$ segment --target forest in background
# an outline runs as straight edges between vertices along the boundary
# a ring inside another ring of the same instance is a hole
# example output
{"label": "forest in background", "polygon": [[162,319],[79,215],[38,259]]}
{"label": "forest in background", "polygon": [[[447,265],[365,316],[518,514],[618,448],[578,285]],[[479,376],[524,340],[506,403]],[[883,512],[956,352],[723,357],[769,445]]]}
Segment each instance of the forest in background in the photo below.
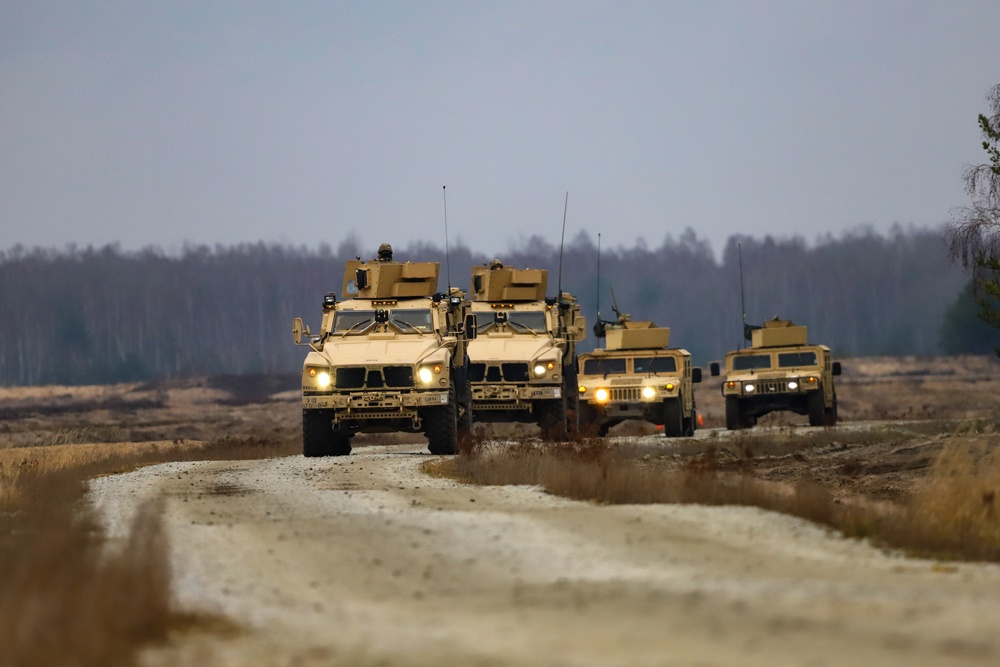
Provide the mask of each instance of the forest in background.
{"label": "forest in background", "polygon": [[[323,294],[340,290],[345,259],[373,257],[375,248],[363,247],[350,235],[336,245],[322,244],[309,248],[256,244],[221,247],[190,246],[174,256],[152,248],[130,253],[117,248],[11,249],[0,254],[0,385],[104,383],[190,376],[297,372],[306,352],[291,343],[291,318],[299,316],[316,329]],[[743,344],[740,281],[741,249],[747,319],[753,325],[776,316],[808,326],[809,341],[830,345],[837,357],[974,352],[988,354],[1000,344],[1000,333],[975,320],[975,304],[967,291],[968,277],[949,259],[941,231],[895,228],[886,234],[863,229],[806,243],[802,238],[731,237],[719,257],[691,229],[652,248],[641,242],[634,247],[614,246],[603,235],[598,286],[598,239],[582,231],[566,243],[562,255],[562,289],[575,295],[592,327],[599,298],[602,318],[613,319],[611,290],[622,312],[672,328],[671,345],[689,349],[700,366]],[[457,243],[445,257],[444,245],[423,242],[395,248],[396,261],[441,261],[440,290],[449,284],[468,289],[471,267],[499,257],[507,266],[549,269],[549,296],[557,292],[560,248],[536,236],[500,253],[484,254]],[[589,349],[597,343],[591,333],[582,348]]]}

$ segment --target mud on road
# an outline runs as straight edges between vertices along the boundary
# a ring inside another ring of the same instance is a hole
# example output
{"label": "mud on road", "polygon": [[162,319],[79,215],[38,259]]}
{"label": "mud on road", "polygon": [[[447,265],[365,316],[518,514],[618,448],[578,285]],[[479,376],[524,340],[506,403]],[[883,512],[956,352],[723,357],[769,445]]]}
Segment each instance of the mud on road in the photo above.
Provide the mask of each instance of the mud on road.
{"label": "mud on road", "polygon": [[193,632],[143,654],[145,665],[657,665],[993,665],[1000,659],[1000,570],[996,566],[940,563],[905,558],[838,537],[811,523],[751,508],[663,505],[601,506],[555,498],[531,487],[472,487],[423,474],[420,464],[431,459],[420,445],[360,448],[347,459],[284,458],[258,461],[165,464],[92,481],[91,497],[114,535],[123,535],[136,508],[146,499],[163,498],[176,593],[183,608],[223,615],[241,627],[237,633]]}

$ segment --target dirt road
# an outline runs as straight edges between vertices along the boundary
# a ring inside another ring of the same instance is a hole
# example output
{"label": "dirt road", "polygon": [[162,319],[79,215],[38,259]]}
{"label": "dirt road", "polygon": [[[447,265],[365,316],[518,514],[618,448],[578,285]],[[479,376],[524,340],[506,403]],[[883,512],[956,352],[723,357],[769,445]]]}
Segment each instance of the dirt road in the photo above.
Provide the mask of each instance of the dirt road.
{"label": "dirt road", "polygon": [[977,565],[946,565],[889,555],[860,543],[840,539],[806,522],[750,508],[683,506],[598,506],[554,498],[530,487],[468,487],[422,474],[419,466],[430,457],[415,445],[360,449],[347,459],[286,458],[260,461],[166,464],[92,481],[92,496],[113,534],[123,534],[136,507],[145,499],[164,498],[177,596],[186,608],[223,614],[246,628],[238,633],[196,632],[143,655],[146,665],[659,665],[995,665],[1000,661],[1000,567]]}

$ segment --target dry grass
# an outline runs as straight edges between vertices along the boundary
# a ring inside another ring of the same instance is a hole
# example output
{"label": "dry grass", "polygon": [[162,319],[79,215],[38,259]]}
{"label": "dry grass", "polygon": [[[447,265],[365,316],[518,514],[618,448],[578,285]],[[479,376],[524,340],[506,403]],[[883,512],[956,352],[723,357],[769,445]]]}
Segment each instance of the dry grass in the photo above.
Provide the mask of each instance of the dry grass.
{"label": "dry grass", "polygon": [[[755,506],[807,519],[840,530],[845,536],[870,538],[874,543],[916,554],[941,558],[1000,562],[1000,518],[997,505],[1000,494],[1000,452],[993,438],[975,442],[960,436],[939,450],[921,483],[899,503],[872,502],[863,497],[838,498],[829,487],[806,477],[790,482],[772,482],[757,476],[757,456],[788,457],[819,448],[843,447],[845,439],[860,439],[867,445],[903,448],[913,439],[925,438],[926,425],[913,432],[885,429],[848,434],[831,430],[812,431],[800,437],[793,433],[743,435],[725,443],[688,442],[670,449],[669,465],[648,453],[657,446],[617,446],[601,438],[583,437],[576,442],[553,444],[525,438],[501,442],[489,440],[481,429],[465,443],[456,459],[429,463],[433,472],[480,485],[525,484],[541,486],[549,493],[580,500],[611,504],[677,503]],[[856,474],[865,463],[848,459],[839,472],[843,475]],[[938,429],[955,428],[951,423],[938,423]]]}
{"label": "dry grass", "polygon": [[249,439],[221,439],[205,443],[186,442],[67,445],[40,448],[0,449],[0,567],[4,574],[4,586],[0,588],[0,665],[42,667],[53,666],[132,665],[138,647],[165,639],[171,631],[207,621],[176,610],[171,600],[168,549],[157,506],[143,507],[124,546],[108,550],[100,527],[81,502],[87,479],[162,461],[260,458],[291,454],[299,443]]}

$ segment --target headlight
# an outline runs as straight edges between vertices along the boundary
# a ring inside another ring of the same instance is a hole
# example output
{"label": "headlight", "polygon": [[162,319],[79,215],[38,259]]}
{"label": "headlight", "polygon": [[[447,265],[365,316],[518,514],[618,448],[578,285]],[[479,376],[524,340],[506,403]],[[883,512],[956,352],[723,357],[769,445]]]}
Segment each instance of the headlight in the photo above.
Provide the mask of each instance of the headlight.
{"label": "headlight", "polygon": [[578,387],[578,391],[581,395],[582,394],[586,393],[587,389],[586,387],[581,385],[581,386]]}
{"label": "headlight", "polygon": [[545,374],[546,370],[545,366],[542,364],[536,364],[534,368],[534,372],[536,376],[542,376]]}
{"label": "headlight", "polygon": [[650,386],[647,386],[642,389],[642,397],[646,399],[653,399],[656,395],[656,391],[654,387]]}
{"label": "headlight", "polygon": [[792,380],[787,383],[787,386],[789,390],[795,390],[798,388],[798,384],[796,381]]}
{"label": "headlight", "polygon": [[424,385],[430,385],[436,375],[440,375],[442,368],[441,364],[434,364],[431,366],[424,366],[419,368],[417,372],[417,377],[420,383]]}
{"label": "headlight", "polygon": [[607,389],[601,388],[596,390],[594,395],[597,402],[601,403],[606,402],[609,398],[609,393]]}
{"label": "headlight", "polygon": [[748,383],[744,385],[744,391],[747,393],[752,393],[755,391],[755,387],[752,383]]}
{"label": "headlight", "polygon": [[805,382],[809,384],[814,384],[817,382],[817,378],[812,376],[805,378]]}
{"label": "headlight", "polygon": [[669,392],[671,392],[674,390],[675,386],[673,383],[667,383],[664,388]]}
{"label": "headlight", "polygon": [[319,372],[316,377],[318,385],[322,388],[326,388],[330,386],[331,382],[331,375],[327,372]]}

